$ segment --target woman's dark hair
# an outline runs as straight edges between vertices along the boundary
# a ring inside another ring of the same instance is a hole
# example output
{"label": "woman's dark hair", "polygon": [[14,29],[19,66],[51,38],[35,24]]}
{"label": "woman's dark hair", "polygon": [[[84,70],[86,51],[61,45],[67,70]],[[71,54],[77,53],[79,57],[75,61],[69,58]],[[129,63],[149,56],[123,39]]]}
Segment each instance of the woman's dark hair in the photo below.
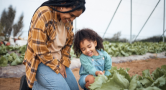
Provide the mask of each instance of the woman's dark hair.
{"label": "woman's dark hair", "polygon": [[80,42],[85,41],[83,40],[93,41],[97,41],[97,44],[96,49],[100,50],[103,49],[104,51],[103,43],[102,45],[103,40],[96,32],[90,29],[86,28],[85,28],[83,29],[82,29],[76,32],[74,39],[74,47],[73,45],[74,53],[75,53],[77,57],[82,53],[80,47]]}
{"label": "woman's dark hair", "polygon": [[[85,2],[86,4],[85,0],[49,0],[45,2],[39,7],[38,7],[35,12],[39,9],[38,8],[40,8],[42,6],[48,6],[54,10],[55,11],[63,13],[67,13],[72,12],[76,10],[82,10],[82,14],[85,10]],[[64,12],[62,12],[58,10],[53,7],[50,6],[64,7],[73,7],[72,10]],[[35,14],[34,12],[33,16]],[[31,25],[31,22],[30,23]]]}
{"label": "woman's dark hair", "polygon": [[[64,13],[68,13],[76,10],[83,10],[84,13],[85,9],[85,0],[49,0],[45,2],[40,6],[48,6],[54,10],[58,12]],[[50,6],[64,7],[73,7],[73,9],[69,11],[63,12],[60,11]]]}

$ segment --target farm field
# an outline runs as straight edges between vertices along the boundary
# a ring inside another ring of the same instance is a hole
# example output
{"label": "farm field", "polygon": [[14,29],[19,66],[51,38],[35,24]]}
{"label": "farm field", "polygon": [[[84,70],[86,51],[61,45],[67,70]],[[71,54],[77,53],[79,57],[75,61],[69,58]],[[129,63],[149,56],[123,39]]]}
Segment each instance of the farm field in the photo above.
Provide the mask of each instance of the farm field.
{"label": "farm field", "polygon": [[[142,75],[142,71],[146,69],[149,69],[150,73],[151,73],[159,67],[163,66],[161,65],[166,65],[166,58],[153,58],[155,59],[139,60],[130,62],[118,63],[113,63],[113,66],[116,66],[118,68],[130,68],[130,70],[128,72],[130,76],[132,76],[136,74],[141,75]],[[20,80],[20,78],[0,78],[0,90],[19,90]],[[78,82],[80,76],[79,75],[79,68],[76,68],[72,70]],[[84,90],[82,89],[80,88],[80,90]]]}

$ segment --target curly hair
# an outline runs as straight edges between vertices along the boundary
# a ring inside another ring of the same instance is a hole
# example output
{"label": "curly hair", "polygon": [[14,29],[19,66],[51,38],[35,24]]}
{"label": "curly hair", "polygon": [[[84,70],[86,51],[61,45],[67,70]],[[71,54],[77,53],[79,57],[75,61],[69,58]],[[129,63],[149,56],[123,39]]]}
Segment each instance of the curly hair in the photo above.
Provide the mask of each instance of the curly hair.
{"label": "curly hair", "polygon": [[82,52],[80,48],[80,42],[84,41],[85,39],[89,41],[97,41],[97,44],[96,49],[100,50],[103,49],[104,51],[103,43],[102,45],[103,40],[96,32],[90,29],[86,28],[85,28],[83,29],[82,29],[76,32],[74,39],[74,43],[73,47],[74,51],[74,55],[75,53],[77,57],[82,54]]}

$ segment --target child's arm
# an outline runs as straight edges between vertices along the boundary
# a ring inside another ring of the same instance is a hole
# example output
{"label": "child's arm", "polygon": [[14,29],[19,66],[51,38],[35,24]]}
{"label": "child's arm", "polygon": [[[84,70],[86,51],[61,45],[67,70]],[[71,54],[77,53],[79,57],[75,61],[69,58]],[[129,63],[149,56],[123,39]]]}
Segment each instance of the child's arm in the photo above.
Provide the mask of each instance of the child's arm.
{"label": "child's arm", "polygon": [[91,64],[91,62],[90,58],[89,58],[86,56],[82,54],[80,57],[80,61],[82,66],[84,67],[85,71],[86,71],[90,74],[94,76],[96,76],[96,71],[97,71],[95,67]]}
{"label": "child's arm", "polygon": [[103,52],[105,60],[104,67],[106,77],[107,76],[111,74],[108,70],[110,70],[112,65],[112,61],[110,56],[109,55],[106,51]]}

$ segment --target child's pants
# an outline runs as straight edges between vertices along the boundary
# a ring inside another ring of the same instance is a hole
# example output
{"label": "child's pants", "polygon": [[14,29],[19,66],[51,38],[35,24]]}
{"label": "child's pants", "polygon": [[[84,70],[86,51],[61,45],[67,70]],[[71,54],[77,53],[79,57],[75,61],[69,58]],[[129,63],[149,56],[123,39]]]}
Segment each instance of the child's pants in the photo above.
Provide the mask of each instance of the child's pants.
{"label": "child's pants", "polygon": [[37,81],[35,81],[33,86],[32,90],[79,90],[77,82],[71,70],[69,69],[71,68],[66,68],[66,70],[67,78],[64,78],[59,72],[58,74],[54,72],[51,68],[47,66],[42,63],[40,63],[38,67],[37,74],[36,72],[36,77]]}
{"label": "child's pants", "polygon": [[79,80],[79,84],[81,87],[82,88],[85,90],[89,90],[85,87],[86,81],[85,83],[85,78],[89,75],[81,75]]}

